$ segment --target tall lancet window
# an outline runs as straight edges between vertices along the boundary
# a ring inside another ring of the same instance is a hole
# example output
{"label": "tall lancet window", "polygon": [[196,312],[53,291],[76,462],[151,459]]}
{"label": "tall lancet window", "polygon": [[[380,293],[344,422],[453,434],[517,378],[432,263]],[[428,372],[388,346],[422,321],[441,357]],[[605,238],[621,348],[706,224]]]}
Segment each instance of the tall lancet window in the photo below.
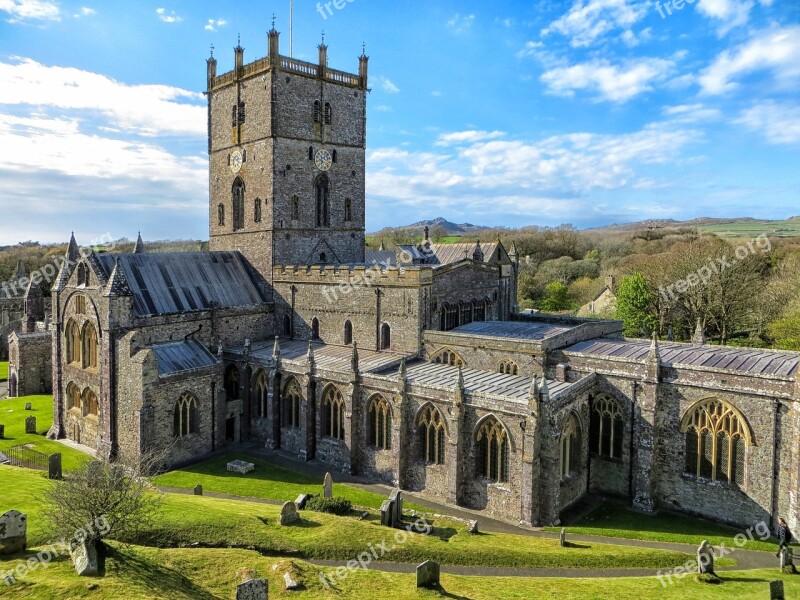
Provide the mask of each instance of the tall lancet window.
{"label": "tall lancet window", "polygon": [[318,227],[330,225],[330,185],[327,175],[323,174],[317,178],[315,185],[316,209],[316,224]]}

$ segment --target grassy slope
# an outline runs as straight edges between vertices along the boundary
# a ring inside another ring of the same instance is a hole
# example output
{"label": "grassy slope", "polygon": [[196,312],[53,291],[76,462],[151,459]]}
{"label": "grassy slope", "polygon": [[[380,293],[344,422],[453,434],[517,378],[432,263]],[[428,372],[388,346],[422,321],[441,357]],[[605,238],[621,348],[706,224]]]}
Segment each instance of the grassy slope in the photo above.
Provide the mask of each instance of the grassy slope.
{"label": "grassy slope", "polygon": [[[204,491],[223,493],[239,496],[271,499],[283,501],[294,501],[299,494],[306,493],[318,494],[322,492],[322,482],[320,478],[279,467],[258,457],[239,452],[220,456],[154,478],[154,483],[163,486],[191,489],[198,484],[203,485]],[[385,497],[344,484],[334,483],[334,495],[348,499],[356,506],[379,509]],[[226,468],[227,463],[237,458],[245,458],[257,467],[252,473],[245,475],[228,472]],[[409,510],[424,510],[423,508],[404,501],[405,508]]]}
{"label": "grassy slope", "polygon": [[6,381],[8,378],[8,362],[0,362],[0,381]]}
{"label": "grassy slope", "polygon": [[795,219],[793,220],[786,220],[759,222],[737,222],[703,225],[696,227],[702,232],[710,232],[727,239],[751,239],[763,234],[773,237],[796,237],[800,236],[800,220]]}
{"label": "grassy slope", "polygon": [[[87,455],[45,437],[52,424],[53,410],[52,406],[53,400],[51,396],[30,396],[18,398],[0,400],[0,423],[5,424],[5,438],[0,441],[0,451],[9,447],[26,444],[31,444],[34,450],[49,454],[58,452],[62,453],[62,469],[67,470],[74,469],[77,464],[88,459]],[[25,434],[25,419],[30,416],[35,416],[37,420],[37,434]],[[27,402],[32,403],[32,410],[27,412],[24,408]]]}
{"label": "grassy slope", "polygon": [[[666,512],[662,512],[655,515],[647,515],[612,502],[605,502],[573,526],[567,528],[569,533],[583,534],[653,541],[699,544],[705,539],[715,546],[724,542],[727,547],[734,547],[734,536],[745,531],[709,521]],[[753,531],[754,540],[749,542],[743,547],[749,550],[762,550],[775,552],[776,543],[771,541],[763,542],[757,532]],[[561,528],[546,528],[552,531],[557,531]]]}

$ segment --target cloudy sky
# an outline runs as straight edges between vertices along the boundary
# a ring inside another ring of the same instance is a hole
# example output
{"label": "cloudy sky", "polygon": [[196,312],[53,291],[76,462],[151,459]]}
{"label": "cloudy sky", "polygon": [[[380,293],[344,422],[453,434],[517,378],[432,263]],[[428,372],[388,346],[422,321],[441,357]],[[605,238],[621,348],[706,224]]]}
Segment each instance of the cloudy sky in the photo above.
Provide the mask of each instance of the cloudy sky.
{"label": "cloudy sky", "polygon": [[[367,164],[368,230],[442,216],[454,221],[506,226],[574,224],[581,227],[641,219],[743,216],[783,218],[800,213],[800,3],[796,0],[598,0],[513,2],[341,0],[334,2],[295,1],[294,56],[313,61],[324,29],[332,68],[355,71],[363,41],[371,58]],[[289,0],[227,3],[195,1],[0,0],[0,245],[26,240],[62,241],[74,230],[83,244],[107,235],[132,237],[141,228],[145,239],[207,238],[207,185],[205,60],[213,43],[221,72],[232,69],[233,49],[240,34],[246,62],[264,56],[273,11],[276,15],[284,54],[289,54]]]}

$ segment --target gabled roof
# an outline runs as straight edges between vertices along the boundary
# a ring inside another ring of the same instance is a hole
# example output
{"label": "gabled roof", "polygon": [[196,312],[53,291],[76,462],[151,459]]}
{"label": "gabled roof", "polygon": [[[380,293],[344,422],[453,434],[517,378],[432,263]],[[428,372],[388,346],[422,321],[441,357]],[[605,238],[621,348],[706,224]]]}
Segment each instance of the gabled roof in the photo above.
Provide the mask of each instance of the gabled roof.
{"label": "gabled roof", "polygon": [[108,280],[117,262],[133,297],[134,313],[139,317],[170,314],[209,309],[213,301],[218,308],[254,306],[265,302],[251,275],[249,265],[239,252],[191,252],[185,253],[93,254]]}
{"label": "gabled roof", "polygon": [[[400,245],[399,249],[406,260],[410,259],[415,262],[421,261],[425,264],[434,265],[445,265],[455,263],[467,259],[472,260],[478,243],[455,243],[453,244],[431,244],[427,247],[420,245]],[[486,243],[481,241],[480,245],[484,263],[495,263],[507,257],[501,242],[497,241]]]}
{"label": "gabled roof", "polygon": [[158,374],[161,376],[213,366],[218,363],[214,356],[199,343],[193,340],[185,340],[185,341],[165,343],[151,346],[156,357],[158,366]]}

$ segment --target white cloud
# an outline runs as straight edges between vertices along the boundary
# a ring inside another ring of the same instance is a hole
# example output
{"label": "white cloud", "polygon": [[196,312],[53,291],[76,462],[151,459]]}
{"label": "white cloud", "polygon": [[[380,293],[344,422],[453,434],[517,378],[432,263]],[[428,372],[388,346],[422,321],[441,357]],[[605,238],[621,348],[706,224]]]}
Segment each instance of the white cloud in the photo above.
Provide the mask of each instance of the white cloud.
{"label": "white cloud", "polygon": [[522,58],[528,56],[537,56],[540,48],[544,47],[543,43],[539,41],[528,41],[523,48],[515,54],[518,58]]}
{"label": "white cloud", "polygon": [[740,85],[733,80],[758,71],[770,70],[779,86],[793,85],[800,76],[800,24],[789,27],[757,32],[745,43],[733,50],[726,50],[717,56],[712,64],[700,73],[698,80],[704,94],[721,94],[732,90]]}
{"label": "white cloud", "polygon": [[75,19],[89,16],[93,16],[97,14],[96,10],[89,7],[81,7],[79,12],[72,14]]}
{"label": "white cloud", "polygon": [[709,108],[700,103],[688,104],[663,107],[663,113],[674,122],[685,123],[690,123],[714,121],[719,120],[722,116],[720,111],[715,108]]}
{"label": "white cloud", "polygon": [[167,12],[167,10],[163,8],[157,8],[156,13],[158,17],[162,22],[169,23],[177,23],[183,21],[182,17],[177,15],[174,10]]}
{"label": "white cloud", "polygon": [[219,28],[227,25],[227,21],[223,19],[208,19],[207,23],[204,27],[205,30],[210,31],[215,31]]}
{"label": "white cloud", "polygon": [[766,101],[757,104],[742,112],[737,122],[754,131],[762,133],[768,142],[775,144],[795,144],[800,143],[800,105],[770,101]]}
{"label": "white cloud", "polygon": [[464,15],[463,16],[458,13],[456,13],[451,19],[447,21],[447,28],[456,33],[461,33],[471,28],[476,18],[474,14]]}
{"label": "white cloud", "polygon": [[57,4],[44,0],[0,0],[0,10],[9,14],[11,18],[7,19],[9,23],[16,23],[27,20],[49,20],[56,21],[60,20],[60,10]]}
{"label": "white cloud", "polygon": [[445,146],[479,142],[491,140],[503,137],[506,133],[499,131],[491,131],[493,132],[471,130],[454,132],[441,135],[436,142],[436,146]]}
{"label": "white cloud", "polygon": [[755,3],[751,0],[698,0],[697,10],[709,18],[721,22],[720,26],[718,30],[719,35],[724,35],[733,28],[746,24],[748,20],[749,14]]}
{"label": "white cloud", "polygon": [[111,126],[144,136],[167,135],[206,135],[206,116],[202,94],[162,85],[126,85],[102,75],[73,68],[46,66],[28,59],[15,64],[0,62],[0,105],[21,105],[45,107],[74,111],[86,111],[85,116],[107,119]]}
{"label": "white cloud", "polygon": [[400,92],[399,87],[391,81],[391,80],[384,76],[378,76],[378,81],[380,85],[383,90],[389,93],[396,93]]}
{"label": "white cloud", "polygon": [[623,102],[652,89],[652,83],[660,81],[673,69],[674,63],[670,60],[654,58],[641,58],[621,66],[612,65],[607,60],[595,60],[566,67],[558,67],[548,70],[541,76],[541,80],[548,86],[548,92],[556,95],[571,96],[577,90],[596,92],[598,100],[605,100],[617,102]]}
{"label": "white cloud", "polygon": [[621,29],[629,31],[628,39],[625,43],[630,43],[630,38],[634,34],[629,30],[632,26],[644,17],[647,11],[647,3],[634,0],[577,0],[569,11],[541,31],[542,36],[555,32],[571,38],[570,44],[574,47],[585,47],[593,44],[615,29]]}

